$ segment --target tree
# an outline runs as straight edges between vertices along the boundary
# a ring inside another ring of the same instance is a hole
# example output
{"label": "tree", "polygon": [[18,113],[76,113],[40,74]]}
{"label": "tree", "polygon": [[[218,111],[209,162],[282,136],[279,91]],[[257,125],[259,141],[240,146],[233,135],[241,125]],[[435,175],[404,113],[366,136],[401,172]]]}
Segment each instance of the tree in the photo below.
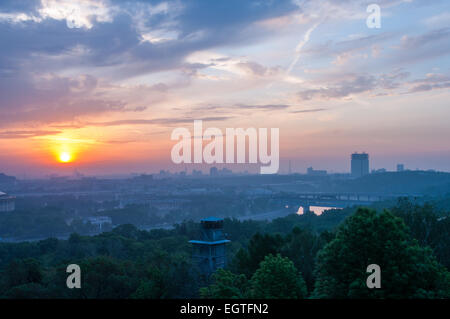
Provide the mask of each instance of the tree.
{"label": "tree", "polygon": [[[347,219],[339,229],[335,239],[328,244],[319,252],[316,265],[316,280],[313,298],[418,298],[449,297],[450,277],[445,268],[437,262],[430,249],[420,247],[417,242],[411,238],[403,221],[386,210],[380,214],[368,209],[358,209],[355,215]],[[366,280],[369,275],[366,271],[369,264],[378,264],[381,268],[381,289],[369,289],[366,285]]]}
{"label": "tree", "polygon": [[13,260],[8,266],[6,270],[5,275],[7,282],[8,287],[12,287],[26,284],[33,283],[39,284],[42,282],[43,276],[40,264],[37,260],[30,258],[27,259]]}
{"label": "tree", "polygon": [[247,278],[243,274],[237,275],[227,270],[222,269],[218,269],[212,276],[213,283],[206,287],[200,288],[200,296],[203,298],[211,298],[215,299],[230,298],[228,299],[237,298],[245,298],[247,294],[248,284]]}
{"label": "tree", "polygon": [[8,292],[7,290],[6,295],[8,298],[15,299],[21,299],[46,298],[50,297],[48,295],[47,289],[42,285],[37,283],[31,282],[33,283],[29,283],[13,287]]}
{"label": "tree", "polygon": [[255,272],[259,265],[262,260],[269,254],[275,254],[279,253],[282,246],[284,242],[282,237],[279,235],[261,234],[257,233],[250,240],[248,248],[248,252],[242,249],[236,254],[236,258],[233,262],[236,266],[238,273],[242,273],[249,277]]}
{"label": "tree", "polygon": [[308,230],[303,230],[295,226],[291,234],[287,235],[286,242],[281,251],[282,255],[287,257],[292,260],[297,269],[301,272],[309,290],[312,290],[314,286],[314,265],[317,252],[325,245],[325,240],[321,237],[316,235]]}
{"label": "tree", "polygon": [[161,288],[159,287],[157,282],[153,281],[141,281],[141,282],[139,286],[135,292],[131,295],[131,298],[136,299],[157,299],[162,298]]}
{"label": "tree", "polygon": [[278,253],[275,257],[270,253],[260,264],[260,266],[252,277],[251,280],[251,289],[250,296],[254,298],[275,299],[280,299],[305,298],[307,293],[306,285],[301,275],[296,268],[291,260],[286,257],[281,257]]}
{"label": "tree", "polygon": [[85,259],[80,265],[82,272],[81,281],[82,279],[82,288],[78,290],[74,290],[74,293],[80,293],[82,297],[89,298],[102,299],[106,298],[109,299],[126,298],[137,289],[139,283],[137,274],[134,273],[134,270],[131,264],[125,262],[121,263],[109,257],[100,256],[95,258]]}
{"label": "tree", "polygon": [[436,206],[426,203],[423,205],[418,205],[413,203],[406,198],[403,198],[398,201],[397,205],[392,208],[392,213],[396,216],[402,218],[410,230],[411,236],[418,240],[419,244],[423,246],[427,246],[431,247],[438,261],[448,268],[450,268],[450,241],[447,239],[450,238],[450,214],[441,212]]}

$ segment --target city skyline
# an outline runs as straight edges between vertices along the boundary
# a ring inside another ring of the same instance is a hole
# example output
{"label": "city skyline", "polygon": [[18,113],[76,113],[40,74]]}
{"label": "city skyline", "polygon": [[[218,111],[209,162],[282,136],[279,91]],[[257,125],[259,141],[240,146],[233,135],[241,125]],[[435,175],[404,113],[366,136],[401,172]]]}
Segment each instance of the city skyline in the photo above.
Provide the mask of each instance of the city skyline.
{"label": "city skyline", "polygon": [[[191,176],[195,177],[216,176],[241,175],[260,175],[260,164],[230,164],[224,163],[216,164],[200,164],[182,165],[174,164],[170,167],[166,167],[162,169],[156,169],[152,171],[147,170],[141,171],[132,171],[124,173],[100,174],[86,174],[82,172],[75,166],[66,167],[66,170],[62,172],[36,176],[24,174],[13,176],[23,180],[29,179],[44,178],[66,177],[73,178],[98,177],[107,177],[126,178],[138,176],[152,175],[161,177],[180,176]],[[434,172],[446,172],[437,170],[432,167],[408,167],[403,163],[390,163],[387,167],[373,166],[370,158],[367,172],[361,175],[352,173],[352,159],[348,160],[348,168],[341,171],[327,168],[310,165],[306,167],[297,167],[295,160],[289,159],[281,159],[278,175],[288,175],[295,174],[317,176],[333,175],[334,174],[357,178],[369,174],[375,174],[389,172],[423,171]],[[359,153],[351,153],[352,157],[355,154],[359,155]],[[1,172],[0,174],[6,175]]]}
{"label": "city skyline", "polygon": [[[368,28],[366,7],[373,1],[297,1],[255,2],[229,1],[222,3],[163,1],[134,1],[126,2],[101,0],[69,1],[38,0],[21,3],[6,0],[0,4],[0,39],[5,45],[0,58],[0,172],[18,176],[42,177],[52,174],[66,175],[76,169],[87,175],[129,174],[137,172],[180,171],[185,168],[171,163],[170,151],[175,142],[170,140],[170,133],[177,127],[191,127],[194,120],[203,120],[204,128],[251,127],[280,128],[280,173],[288,172],[290,160],[292,172],[305,172],[308,167],[336,172],[350,172],[349,153],[360,152],[370,153],[370,168],[394,171],[400,162],[408,169],[450,171],[449,117],[450,83],[450,9],[446,1],[376,1],[381,9],[381,28]],[[252,165],[242,168],[237,165],[216,165],[238,171],[256,171],[257,166]],[[187,170],[200,169],[198,165],[190,164]]]}

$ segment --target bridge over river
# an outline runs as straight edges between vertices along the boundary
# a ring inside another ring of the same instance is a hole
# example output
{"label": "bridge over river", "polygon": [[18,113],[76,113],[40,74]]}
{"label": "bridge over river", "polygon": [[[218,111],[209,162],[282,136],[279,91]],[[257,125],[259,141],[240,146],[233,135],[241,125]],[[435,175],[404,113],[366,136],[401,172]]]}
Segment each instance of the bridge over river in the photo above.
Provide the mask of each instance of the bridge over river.
{"label": "bridge over river", "polygon": [[303,207],[304,211],[308,211],[310,206],[332,207],[343,208],[353,206],[371,205],[376,202],[387,200],[394,200],[401,197],[415,198],[422,197],[422,195],[416,194],[394,194],[372,193],[328,193],[318,192],[312,193],[298,193],[278,194],[273,196],[272,199],[280,201],[283,205],[297,205]]}

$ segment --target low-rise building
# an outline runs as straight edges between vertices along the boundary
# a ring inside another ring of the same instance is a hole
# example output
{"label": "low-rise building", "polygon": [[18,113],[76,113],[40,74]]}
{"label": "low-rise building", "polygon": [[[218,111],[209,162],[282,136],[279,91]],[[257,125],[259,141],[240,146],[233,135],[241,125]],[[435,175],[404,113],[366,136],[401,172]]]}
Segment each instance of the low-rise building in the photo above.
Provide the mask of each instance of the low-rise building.
{"label": "low-rise building", "polygon": [[10,212],[15,210],[15,197],[9,195],[3,192],[0,192],[0,212]]}
{"label": "low-rise building", "polygon": [[93,217],[88,217],[83,220],[84,223],[89,223],[95,226],[97,226],[99,231],[102,231],[105,227],[106,226],[110,226],[112,225],[112,221],[110,217],[108,216],[91,216]]}
{"label": "low-rise building", "polygon": [[327,175],[327,171],[325,170],[316,170],[311,167],[310,166],[307,170],[307,175],[310,176],[325,176]]}

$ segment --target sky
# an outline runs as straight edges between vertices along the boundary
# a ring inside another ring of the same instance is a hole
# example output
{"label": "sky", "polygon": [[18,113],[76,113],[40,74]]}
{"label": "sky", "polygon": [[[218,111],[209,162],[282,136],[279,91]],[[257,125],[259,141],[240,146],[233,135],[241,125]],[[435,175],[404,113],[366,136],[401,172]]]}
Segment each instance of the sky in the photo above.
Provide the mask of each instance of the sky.
{"label": "sky", "polygon": [[[333,172],[348,172],[350,168],[350,153],[369,152],[371,169],[385,168],[393,171],[397,163],[404,163],[407,169],[432,169],[450,171],[450,3],[444,0],[371,0],[217,1],[26,0],[1,0],[0,8],[0,171],[21,178],[73,173],[74,169],[86,175],[153,173],[161,169],[184,170],[185,165],[175,165],[171,160],[171,133],[175,128],[184,127],[193,130],[193,120],[203,120],[203,127],[232,128],[280,128],[280,173],[287,172],[289,160],[293,172],[305,172],[308,166]],[[374,3],[381,8],[381,28],[367,27],[367,6]],[[210,167],[190,165],[187,170]],[[61,163],[63,156],[70,158],[68,163]]]}

